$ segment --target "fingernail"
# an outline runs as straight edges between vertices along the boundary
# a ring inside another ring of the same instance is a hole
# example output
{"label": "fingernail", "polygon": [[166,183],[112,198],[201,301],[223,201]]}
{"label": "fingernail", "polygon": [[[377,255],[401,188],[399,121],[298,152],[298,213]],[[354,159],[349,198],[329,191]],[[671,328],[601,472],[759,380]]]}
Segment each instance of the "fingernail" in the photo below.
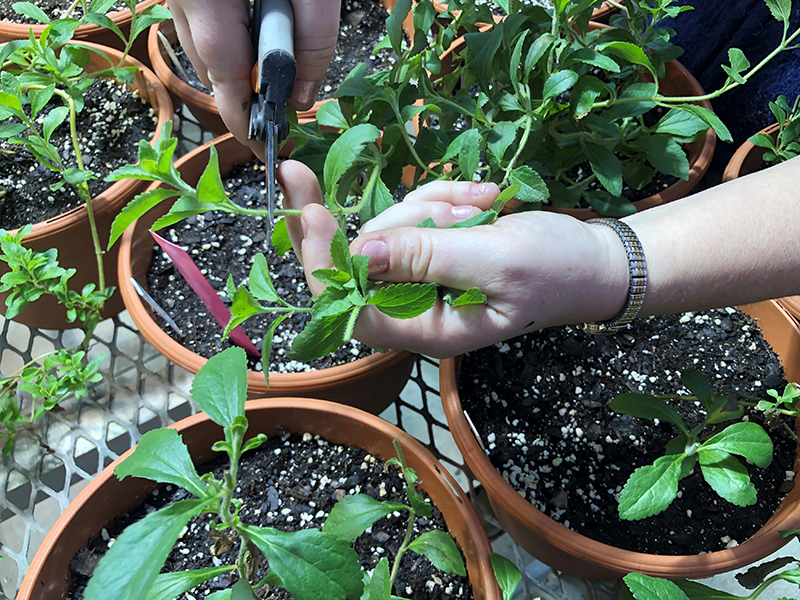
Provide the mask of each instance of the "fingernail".
{"label": "fingernail", "polygon": [[456,220],[462,221],[468,219],[472,214],[473,210],[473,206],[451,206],[451,212],[453,216]]}
{"label": "fingernail", "polygon": [[313,105],[321,82],[298,79],[295,83],[292,98],[296,106],[301,110],[309,110]]}
{"label": "fingernail", "polygon": [[488,190],[488,183],[476,183],[472,185],[472,193],[473,197],[480,197],[484,195]]}
{"label": "fingernail", "polygon": [[375,275],[384,273],[388,269],[389,263],[389,246],[385,241],[379,240],[371,240],[366,242],[362,248],[360,253],[369,257],[368,269],[370,275]]}

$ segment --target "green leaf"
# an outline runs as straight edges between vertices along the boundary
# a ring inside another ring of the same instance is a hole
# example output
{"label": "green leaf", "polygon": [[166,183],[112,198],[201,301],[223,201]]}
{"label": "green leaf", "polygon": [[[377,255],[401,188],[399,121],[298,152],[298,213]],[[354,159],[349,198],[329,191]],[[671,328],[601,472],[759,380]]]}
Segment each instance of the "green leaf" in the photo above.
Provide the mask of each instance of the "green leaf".
{"label": "green leaf", "polygon": [[490,558],[494,574],[502,593],[503,600],[512,600],[518,586],[522,578],[521,573],[514,563],[499,554],[492,552]]}
{"label": "green leaf", "polygon": [[207,494],[207,486],[200,478],[195,469],[187,448],[177,431],[173,429],[158,429],[145,433],[130,456],[116,467],[115,475],[121,480],[128,476],[145,478],[161,483],[172,483],[201,498]]}
{"label": "green leaf", "polygon": [[377,290],[367,303],[376,306],[380,311],[391,317],[401,319],[413,318],[422,314],[431,308],[435,304],[437,297],[437,284],[429,283],[425,284],[419,283],[401,283],[387,285]]}
{"label": "green leaf", "polygon": [[653,135],[640,138],[639,145],[645,152],[648,160],[656,170],[664,174],[671,175],[684,180],[688,180],[690,166],[685,153],[679,144],[673,139],[669,137],[661,135]]}
{"label": "green leaf", "polygon": [[31,2],[16,2],[12,4],[12,9],[19,14],[26,16],[40,23],[48,24],[52,21],[43,10]]}
{"label": "green leaf", "polygon": [[614,196],[620,196],[622,192],[622,188],[623,180],[620,160],[615,156],[613,152],[606,147],[581,140],[581,147],[589,162],[593,172],[607,191]]}
{"label": "green leaf", "polygon": [[309,323],[294,339],[290,350],[288,354],[291,359],[306,362],[325,356],[342,345],[344,336],[349,320],[349,312],[334,316],[313,318]]}
{"label": "green leaf", "polygon": [[125,35],[117,25],[109,17],[104,14],[99,14],[95,12],[91,12],[84,15],[83,20],[96,25],[105,29],[111,30],[116,35],[125,43],[128,43]]}
{"label": "green leaf", "polygon": [[312,272],[312,276],[314,277],[327,286],[331,286],[341,290],[345,289],[344,284],[351,280],[352,278],[349,274],[337,269],[319,269]]}
{"label": "green leaf", "polygon": [[658,514],[667,508],[677,495],[681,464],[686,455],[682,454],[662,456],[651,465],[646,465],[635,470],[624,486],[619,499],[619,517],[626,520],[637,520]]}
{"label": "green leaf", "polygon": [[474,70],[475,76],[482,89],[486,91],[490,89],[489,82],[491,76],[492,66],[503,39],[503,24],[501,23],[495,25],[491,31],[478,33],[469,33],[464,36],[466,42],[469,49],[474,54]]}
{"label": "green leaf", "polygon": [[325,591],[325,597],[334,600],[344,600],[360,597],[363,588],[362,577],[358,556],[347,541],[335,536],[316,529],[307,529],[289,533],[273,529],[241,524],[240,529],[263,553],[271,569],[280,578],[282,586],[297,600],[319,600],[321,590]]}
{"label": "green leaf", "polygon": [[696,115],[690,112],[678,109],[672,109],[660,119],[655,128],[655,133],[664,134],[676,137],[685,138],[694,138],[699,134],[703,134],[708,130],[709,126],[705,121]]}
{"label": "green leaf", "polygon": [[636,190],[641,190],[651,181],[656,171],[643,159],[635,158],[622,163],[623,181],[630,187]]}
{"label": "green leaf", "polygon": [[490,157],[494,159],[494,164],[500,165],[507,150],[514,142],[516,138],[518,129],[514,122],[502,121],[495,124],[487,136],[487,147]]}
{"label": "green leaf", "polygon": [[147,191],[134,197],[120,212],[113,221],[109,238],[108,249],[110,249],[129,226],[135,221],[140,218],[152,208],[164,201],[179,195],[175,190],[160,187],[153,190]]}
{"label": "green leaf", "polygon": [[[312,308],[312,318],[327,317],[334,317],[348,312],[356,305],[363,306],[363,299],[359,299],[355,301],[351,293],[357,295],[352,289],[345,289],[345,286],[333,286],[335,287],[323,290],[321,294],[317,297]],[[316,270],[313,274],[317,274]]]}
{"label": "green leaf", "polygon": [[512,171],[509,180],[511,184],[519,186],[519,190],[516,195],[517,199],[526,202],[543,202],[549,198],[549,191],[543,179],[532,169],[526,165],[516,168]]}
{"label": "green leaf", "polygon": [[54,130],[65,121],[69,114],[69,108],[62,106],[53,109],[44,117],[42,126],[43,128],[43,135],[44,139],[49,141]]}
{"label": "green leaf", "polygon": [[509,65],[509,72],[511,76],[511,80],[515,93],[519,95],[520,89],[519,83],[527,79],[528,72],[524,71],[520,77],[520,68],[522,65],[522,51],[524,47],[525,40],[530,31],[525,29],[518,37],[516,41]]}
{"label": "green leaf", "polygon": [[[230,201],[225,193],[219,169],[218,153],[214,145],[210,147],[208,163],[197,184],[197,198],[200,202],[209,203],[229,203]],[[165,168],[161,165],[163,157],[159,158],[159,172],[169,171],[169,166]],[[171,159],[172,152],[168,152],[168,158]],[[178,139],[172,138],[176,144]]]}
{"label": "green leaf", "polygon": [[324,164],[324,181],[327,194],[335,197],[338,189],[338,183],[341,178],[357,161],[364,146],[380,138],[380,131],[372,124],[360,124],[344,132],[331,146]]}
{"label": "green leaf", "polygon": [[279,303],[281,300],[273,284],[265,257],[262,253],[258,253],[255,257],[249,275],[249,288],[254,297],[265,302],[274,302]]}
{"label": "green leaf", "polygon": [[608,405],[614,411],[639,418],[654,419],[661,419],[675,424],[683,433],[688,434],[688,430],[683,420],[677,411],[663,400],[650,395],[642,394],[627,393],[616,396]]}
{"label": "green leaf", "polygon": [[287,318],[292,314],[287,312],[271,322],[265,333],[261,348],[263,370],[266,386],[270,388],[269,378],[269,374],[271,362],[271,357],[273,340],[277,327]]}
{"label": "green leaf", "polygon": [[252,316],[268,312],[255,298],[246,287],[241,286],[236,289],[231,297],[232,303],[230,310],[231,314],[230,320],[225,327],[223,334],[223,340],[227,338],[231,331]]}
{"label": "green leaf", "polygon": [[403,22],[407,16],[412,6],[412,0],[398,0],[393,7],[389,16],[386,20],[386,26],[388,35],[393,49],[398,56],[402,56],[403,34]]}
{"label": "green leaf", "polygon": [[165,573],[158,575],[153,586],[149,591],[146,597],[147,600],[171,600],[189,591],[200,584],[217,576],[235,569],[235,565],[223,565],[221,566],[202,569],[177,572]]}
{"label": "green leaf", "polygon": [[439,530],[430,530],[420,535],[409,544],[408,549],[427,557],[436,568],[447,573],[454,573],[466,577],[466,569],[461,555],[453,539],[447,532]]}
{"label": "green leaf", "polygon": [[482,140],[480,133],[477,129],[470,129],[459,135],[448,147],[442,162],[445,162],[457,154],[458,156],[458,164],[466,180],[471,181],[480,162],[480,153]]}
{"label": "green leaf", "polygon": [[246,398],[247,384],[247,362],[245,352],[242,348],[233,347],[225,350],[209,359],[198,372],[193,381],[191,391],[192,398],[205,413],[217,424],[227,428],[232,426],[236,417],[243,417],[245,413],[244,407]]}
{"label": "green leaf", "polygon": [[572,88],[579,79],[578,74],[571,70],[563,70],[552,74],[548,78],[545,82],[543,90],[543,103],[550,99],[555,97]]}
{"label": "green leaf", "polygon": [[740,422],[731,425],[705,442],[701,447],[706,450],[717,450],[741,456],[749,460],[761,468],[765,468],[772,462],[773,448],[772,443],[768,435],[760,425],[750,422]]}
{"label": "green leaf", "polygon": [[695,395],[705,409],[709,410],[715,400],[715,397],[709,383],[707,378],[699,371],[695,369],[686,369],[681,372],[680,378],[683,385]]}
{"label": "green leaf", "polygon": [[86,588],[84,595],[85,600],[106,600],[110,598],[117,600],[143,600],[152,586],[181,532],[191,518],[198,516],[205,505],[205,500],[192,499],[179,501],[164,508],[149,514],[126,529],[100,561]]}
{"label": "green leaf", "polygon": [[617,41],[613,41],[607,43],[601,44],[597,46],[597,50],[606,54],[612,54],[626,60],[631,63],[641,65],[653,72],[653,66],[643,49],[629,42]]}
{"label": "green leaf", "polygon": [[285,218],[281,218],[276,222],[271,235],[271,242],[277,254],[282,255],[293,249],[292,248],[292,244],[289,236],[287,224]]}
{"label": "green leaf", "polygon": [[709,450],[701,446],[698,450],[699,461],[702,473],[706,481],[716,493],[724,499],[738,506],[750,506],[756,503],[757,499],[756,487],[751,482],[746,467],[737,459],[726,452],[714,450]]}
{"label": "green leaf", "polygon": [[568,55],[568,59],[598,67],[606,71],[616,73],[620,73],[620,67],[613,59],[590,48],[582,48]]}
{"label": "green leaf", "polygon": [[375,523],[380,519],[395,511],[409,510],[408,506],[395,502],[379,501],[363,494],[343,496],[334,506],[324,524],[322,530],[349,542],[353,542]]}
{"label": "green leaf", "polygon": [[525,61],[524,69],[526,73],[531,73],[536,64],[553,44],[554,38],[552,34],[548,33],[543,33],[545,34],[539,35],[529,48]]}
{"label": "green leaf", "polygon": [[339,270],[346,273],[352,277],[352,259],[346,237],[341,229],[337,229],[332,239],[330,249],[331,256],[334,267]]}
{"label": "green leaf", "polygon": [[15,136],[21,133],[27,129],[27,125],[20,123],[6,123],[4,124],[0,124],[0,138],[7,138]]}
{"label": "green leaf", "polygon": [[637,600],[689,600],[689,597],[679,588],[677,584],[669,580],[651,577],[640,573],[630,573],[622,578]]}
{"label": "green leaf", "polygon": [[597,99],[608,86],[598,78],[591,75],[583,75],[578,80],[573,89],[570,99],[570,107],[574,118],[580,120],[590,113],[594,103]]}
{"label": "green leaf", "polygon": [[689,112],[704,120],[715,132],[721,141],[729,142],[733,141],[732,135],[728,129],[716,114],[704,107],[692,104],[684,104],[676,108]]}
{"label": "green leaf", "polygon": [[775,19],[788,24],[791,14],[791,0],[765,0],[767,6]]}
{"label": "green leaf", "polygon": [[736,72],[740,73],[750,68],[750,63],[741,49],[733,47],[735,48],[729,48],[728,53],[731,65]]}
{"label": "green leaf", "polygon": [[378,177],[376,183],[371,189],[371,193],[367,195],[363,198],[364,204],[359,212],[359,216],[362,224],[364,224],[395,204],[394,197],[382,179]]}
{"label": "green leaf", "polygon": [[391,593],[391,583],[388,559],[384,557],[380,559],[364,589],[364,593],[360,600],[388,600],[392,598]]}
{"label": "green leaf", "polygon": [[697,582],[685,580],[675,580],[674,583],[692,600],[741,600],[741,597],[722,591],[716,590],[705,585]]}
{"label": "green leaf", "polygon": [[349,128],[349,124],[343,114],[338,101],[328,101],[321,105],[317,113],[316,118],[320,125],[330,127],[337,129],[345,129]]}
{"label": "green leaf", "polygon": [[51,84],[40,90],[30,90],[29,94],[31,98],[31,117],[35,118],[38,114],[47,104],[53,96],[55,88],[55,84]]}
{"label": "green leaf", "polygon": [[488,299],[478,288],[474,287],[462,292],[459,290],[448,290],[443,296],[443,300],[451,306],[455,307],[479,304],[485,304]]}

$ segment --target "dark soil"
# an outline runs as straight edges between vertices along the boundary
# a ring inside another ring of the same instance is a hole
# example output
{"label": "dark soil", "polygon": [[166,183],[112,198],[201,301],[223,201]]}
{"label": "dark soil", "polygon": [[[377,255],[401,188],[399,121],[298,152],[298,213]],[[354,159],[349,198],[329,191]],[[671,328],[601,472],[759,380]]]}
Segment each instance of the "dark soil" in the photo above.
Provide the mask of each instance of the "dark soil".
{"label": "dark soil", "polygon": [[[269,265],[275,287],[282,298],[296,306],[306,306],[311,298],[302,269],[291,251],[283,256],[277,256],[271,244],[267,220],[263,217],[238,216],[215,212],[184,220],[160,233],[163,237],[186,248],[200,269],[223,300],[229,305],[230,301],[225,292],[225,283],[230,272],[237,286],[248,277],[255,255],[260,252],[264,254]],[[160,248],[155,253],[147,275],[149,292],[160,306],[174,319],[186,337],[181,337],[157,316],[156,320],[168,335],[195,353],[208,358],[231,345],[231,341],[220,342],[223,330]],[[311,318],[306,313],[300,313],[283,321],[276,331],[271,359],[271,372],[299,372],[339,365],[371,354],[369,348],[355,341],[347,348],[341,348],[332,355],[307,364],[289,360],[285,355],[293,338]],[[264,165],[256,162],[234,168],[223,180],[226,189],[235,202],[249,208],[266,208]],[[264,335],[272,319],[263,315],[248,320],[242,327],[260,351]],[[263,369],[260,359],[249,358],[249,369],[259,371]],[[355,224],[350,233],[355,236]]]}
{"label": "dark soil", "polygon": [[181,66],[188,77],[188,80],[180,73],[168,56],[165,60],[174,74],[195,89],[203,93],[213,95],[211,91],[207,89],[200,79],[196,70],[189,59],[186,55],[180,43],[176,43],[172,47]]}
{"label": "dark soil", "polygon": [[335,54],[319,92],[318,100],[332,98],[338,86],[358,64],[366,62],[368,66],[368,72],[372,72],[390,69],[398,57],[392,50],[381,50],[373,55],[372,51],[387,33],[385,21],[390,14],[379,0],[343,0],[341,5],[340,28]]}
{"label": "dark soil", "polygon": [[[758,496],[757,505],[741,508],[722,500],[703,480],[698,468],[679,484],[679,496],[664,513],[639,521],[622,521],[617,516],[617,497],[632,471],[663,455],[666,443],[680,432],[671,424],[634,418],[613,412],[606,404],[620,393],[684,394],[678,373],[691,367],[710,377],[714,389],[730,388],[765,398],[767,388],[782,390],[786,384],[779,361],[750,319],[732,308],[636,320],[625,332],[612,336],[595,336],[569,327],[548,329],[468,354],[462,362],[459,389],[463,405],[477,428],[490,459],[513,488],[545,514],[587,537],[624,549],[657,554],[693,554],[719,550],[742,543],[762,527],[794,484],[793,462],[798,448],[782,428],[768,430],[774,445],[774,460],[768,468],[747,467]],[[698,402],[673,402],[688,424],[702,419]],[[763,422],[760,414],[749,414],[750,421]]]}
{"label": "dark soil", "polygon": [[[77,130],[82,134],[81,150],[86,168],[94,172],[98,179],[88,182],[93,197],[112,185],[102,180],[113,170],[126,164],[137,162],[137,148],[139,140],[152,138],[157,124],[157,112],[135,93],[111,81],[97,79],[86,92],[84,109],[77,115]],[[0,143],[0,187],[7,191],[0,202],[0,226],[10,230],[31,223],[37,223],[56,216],[83,204],[72,186],[66,185],[58,191],[51,191],[50,186],[59,181],[60,175],[43,165],[22,145],[9,143],[4,138]],[[76,166],[68,119],[54,131],[51,142],[62,154],[68,167]],[[39,125],[48,110],[36,117]]]}
{"label": "dark soil", "polygon": [[[243,522],[288,531],[321,527],[337,499],[352,493],[363,493],[380,500],[408,503],[396,467],[389,467],[360,449],[337,446],[310,434],[271,437],[262,448],[245,456],[240,464],[237,494],[244,502],[240,515]],[[443,573],[434,568],[426,558],[408,551],[402,558],[393,594],[407,598],[430,600],[446,598],[472,599],[472,589],[466,578]],[[151,512],[171,503],[188,497],[188,493],[168,485],[150,496],[143,506],[113,523],[76,556],[71,565],[74,585],[69,597],[74,600],[80,600],[92,571],[113,540],[129,525]],[[235,563],[240,540],[234,539],[227,552],[218,547],[214,555],[215,540],[209,536],[210,514],[192,520],[170,555],[162,572],[173,572]],[[405,533],[408,514],[396,512],[381,520],[354,542],[364,570],[373,569],[383,556],[387,556],[391,564]],[[199,598],[234,584],[237,576],[224,574],[196,588],[180,599]],[[432,529],[448,530],[440,511],[434,506],[432,519],[418,519],[415,523],[415,536]],[[272,587],[261,598],[284,600],[291,597],[283,588]],[[217,460],[204,468],[220,479],[228,463]],[[259,580],[266,573],[263,559],[253,580]]]}
{"label": "dark soil", "polygon": [[[73,4],[73,0],[36,0],[34,3],[41,9],[52,19],[61,18],[68,8]],[[39,22],[17,13],[13,10],[12,5],[19,0],[0,0],[0,20],[16,23],[31,24],[39,24]],[[126,6],[125,2],[117,1],[110,11],[117,11],[124,10]],[[75,17],[80,17],[83,13],[79,2],[70,16]]]}

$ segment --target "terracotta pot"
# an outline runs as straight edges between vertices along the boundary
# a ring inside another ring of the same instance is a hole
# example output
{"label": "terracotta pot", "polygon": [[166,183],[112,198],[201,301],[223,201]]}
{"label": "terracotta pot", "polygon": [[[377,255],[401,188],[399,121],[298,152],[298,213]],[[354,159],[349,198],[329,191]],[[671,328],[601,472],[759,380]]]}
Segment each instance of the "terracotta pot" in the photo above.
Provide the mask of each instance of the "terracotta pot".
{"label": "terracotta pot", "polygon": [[[393,439],[399,441],[408,464],[420,475],[421,485],[442,513],[465,558],[468,574],[477,600],[500,600],[501,594],[495,582],[489,558],[491,549],[487,536],[469,500],[452,477],[432,454],[408,434],[379,418],[355,409],[317,400],[290,398],[250,401],[247,406],[247,417],[250,424],[249,437],[259,432],[274,436],[284,430],[319,435],[333,443],[350,445],[363,449],[382,460],[394,457]],[[131,449],[95,477],[67,508],[50,531],[35,556],[25,576],[16,600],[60,600],[66,588],[71,586],[69,564],[79,549],[95,536],[116,517],[140,504],[155,485],[139,478],[128,478],[121,482],[112,474],[115,466],[132,453]],[[210,449],[213,442],[222,438],[222,429],[201,413],[170,426],[180,432],[196,464],[202,464],[219,455]]]}
{"label": "terracotta pot", "polygon": [[[315,396],[379,413],[395,400],[407,382],[414,363],[414,355],[405,351],[391,350],[385,354],[378,353],[343,365],[305,373],[270,373],[270,388],[266,386],[263,373],[252,371],[248,373],[248,393],[250,397],[277,396]],[[146,273],[152,258],[154,242],[147,232],[152,223],[169,208],[163,204],[129,227],[121,239],[118,267],[121,294],[126,308],[142,335],[168,359],[195,374],[207,359],[192,352],[166,334],[155,321],[130,282],[132,276],[146,288]],[[251,161],[253,152],[227,134],[187,154],[176,162],[176,167],[189,184],[195,185],[207,163],[210,145],[214,144],[219,152],[220,168],[223,175],[236,165]]]}
{"label": "terracotta pot", "polygon": [[[760,170],[764,166],[763,156],[766,149],[757,146],[746,140],[736,151],[726,167],[723,176],[723,182],[727,182]],[[777,300],[796,320],[800,321],[800,296],[784,297]],[[776,123],[765,128],[759,132],[776,138],[779,130],[778,124]]]}
{"label": "terracotta pot", "polygon": [[[117,50],[124,51],[124,45],[119,37],[111,31],[93,24],[84,24],[77,29],[73,37],[74,41],[87,42],[108,46]],[[47,26],[43,24],[31,25],[0,21],[0,44],[17,39],[27,39],[32,28],[35,38],[39,37]],[[109,17],[123,32],[127,36],[130,32],[130,26],[132,19],[132,12],[126,8],[125,10],[109,13]],[[139,34],[129,53],[150,67],[147,55],[147,35]],[[164,4],[166,0],[141,0],[136,6],[136,14],[140,13],[151,6],[158,4]]]}
{"label": "terracotta pot", "polygon": [[[789,542],[778,531],[800,528],[800,486],[796,486],[784,500],[769,522],[748,540],[735,548],[698,555],[669,556],[648,554],[619,549],[586,537],[549,518],[514,491],[488,459],[473,435],[464,416],[458,393],[458,359],[448,359],[440,362],[440,387],[447,421],[458,447],[471,471],[486,489],[493,509],[504,529],[527,551],[547,564],[566,573],[588,579],[616,579],[635,571],[658,577],[700,579],[746,566],[771,554]],[[776,302],[769,301],[744,306],[740,308],[757,321],[764,336],[779,356],[789,381],[800,381],[800,328]],[[800,464],[800,460],[795,461],[795,470]]]}
{"label": "terracotta pot", "polygon": [[[62,267],[78,270],[71,280],[71,289],[80,290],[86,283],[97,282],[98,273],[86,207],[82,205],[58,216],[34,225],[32,231],[24,240],[24,245],[38,251],[57,248],[59,261]],[[137,180],[124,180],[112,184],[91,201],[102,248],[106,250],[111,224],[117,214],[133,196],[142,190],[145,184]],[[155,144],[162,125],[173,116],[173,108],[168,93],[156,76],[133,57],[126,57],[125,66],[140,66],[134,84],[127,87],[137,90],[158,113],[156,132],[151,144]],[[27,306],[14,320],[30,327],[61,330],[77,327],[79,323],[66,323],[66,310],[56,302],[52,296],[45,296]],[[113,248],[104,255],[106,286],[117,286],[116,265],[118,249]],[[117,314],[123,310],[123,303],[117,292],[107,303],[103,315],[107,318]],[[91,58],[87,71],[92,72],[108,67],[109,63],[97,53],[91,53]],[[98,48],[107,54],[112,61],[118,62],[122,56],[119,51],[89,43],[84,41],[82,45]],[[5,299],[7,294],[1,294],[0,299],[0,313],[5,314]],[[8,271],[6,263],[0,263],[0,275]]]}
{"label": "terracotta pot", "polygon": [[[686,146],[690,168],[688,180],[679,180],[659,193],[634,202],[636,209],[640,211],[679,199],[685,196],[698,184],[709,168],[715,149],[717,136],[710,128],[704,137]],[[671,96],[697,96],[706,94],[699,83],[685,67],[676,60],[666,63],[666,74],[664,79],[660,81],[660,93]],[[598,213],[588,208],[559,208],[544,205],[542,209],[569,215],[581,220],[599,217]],[[464,48],[464,39],[457,39],[441,57],[442,65],[442,72],[446,73],[453,63],[453,55]],[[506,206],[506,211],[512,211],[522,203],[512,199]],[[591,22],[589,28],[593,30],[607,28],[604,24]],[[712,111],[709,100],[698,104]]]}

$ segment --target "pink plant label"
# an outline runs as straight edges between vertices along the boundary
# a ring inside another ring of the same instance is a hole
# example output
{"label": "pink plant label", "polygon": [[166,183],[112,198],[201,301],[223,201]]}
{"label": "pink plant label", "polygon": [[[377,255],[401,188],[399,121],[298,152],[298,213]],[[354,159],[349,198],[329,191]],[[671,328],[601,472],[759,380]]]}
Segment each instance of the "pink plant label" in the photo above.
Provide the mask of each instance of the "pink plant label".
{"label": "pink plant label", "polygon": [[[230,312],[187,252],[177,245],[170,242],[151,230],[151,235],[171,260],[184,278],[223,329],[227,326],[231,316]],[[239,325],[230,332],[229,336],[232,342],[241,347],[249,354],[255,357],[262,356]]]}

